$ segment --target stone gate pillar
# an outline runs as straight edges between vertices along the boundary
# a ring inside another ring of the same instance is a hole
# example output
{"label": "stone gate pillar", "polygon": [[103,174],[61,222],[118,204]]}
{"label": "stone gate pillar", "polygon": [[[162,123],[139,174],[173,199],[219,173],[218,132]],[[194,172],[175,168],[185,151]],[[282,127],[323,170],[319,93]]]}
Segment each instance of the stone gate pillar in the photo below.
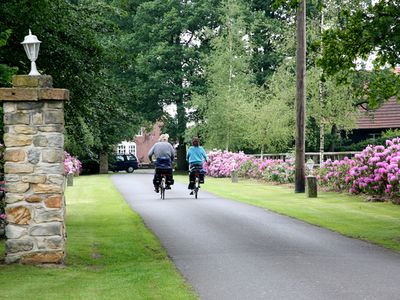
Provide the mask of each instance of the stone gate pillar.
{"label": "stone gate pillar", "polygon": [[65,254],[65,243],[66,235],[64,219],[65,215],[64,186],[65,188],[64,165],[64,101],[69,99],[69,90],[52,88],[52,77],[46,75],[36,76],[22,75],[13,77],[13,88],[0,88],[0,98],[3,102],[4,118],[4,136],[5,150],[4,157],[5,163],[4,167],[6,198],[6,212],[8,224],[6,228],[6,263],[40,264],[47,263],[63,263]]}

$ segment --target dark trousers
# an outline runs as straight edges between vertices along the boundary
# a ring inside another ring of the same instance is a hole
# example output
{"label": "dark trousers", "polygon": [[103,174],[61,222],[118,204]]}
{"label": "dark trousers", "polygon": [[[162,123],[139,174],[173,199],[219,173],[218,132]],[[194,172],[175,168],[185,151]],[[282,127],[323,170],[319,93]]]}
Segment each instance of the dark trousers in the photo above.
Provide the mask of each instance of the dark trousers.
{"label": "dark trousers", "polygon": [[196,171],[192,171],[194,172],[189,172],[189,184],[188,189],[194,189],[195,185],[196,173],[198,174],[199,179],[199,183],[204,183],[204,174]]}
{"label": "dark trousers", "polygon": [[162,176],[160,175],[165,174],[166,176],[166,181],[167,185],[173,185],[174,183],[172,169],[163,169],[157,168],[156,167],[155,172],[153,179],[153,183],[155,187],[158,187],[160,185]]}

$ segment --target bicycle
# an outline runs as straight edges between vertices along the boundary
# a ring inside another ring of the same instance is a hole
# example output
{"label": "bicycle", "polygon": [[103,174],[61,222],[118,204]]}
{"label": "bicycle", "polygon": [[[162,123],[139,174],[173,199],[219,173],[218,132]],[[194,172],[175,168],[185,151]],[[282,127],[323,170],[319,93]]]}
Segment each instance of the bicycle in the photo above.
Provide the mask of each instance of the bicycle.
{"label": "bicycle", "polygon": [[200,184],[203,183],[204,183],[204,175],[200,172],[202,172],[202,165],[201,167],[197,166],[194,166],[190,171],[191,175],[194,176],[193,194],[194,194],[196,200],[198,197],[198,193],[200,188]]}
{"label": "bicycle", "polygon": [[199,175],[197,171],[195,174],[195,183],[194,188],[193,192],[194,190],[195,199],[199,198],[198,197],[198,193],[200,186],[200,184]]}
{"label": "bicycle", "polygon": [[166,182],[166,174],[162,173],[164,174],[161,174],[161,180],[159,188],[160,192],[160,197],[163,201],[165,198]]}

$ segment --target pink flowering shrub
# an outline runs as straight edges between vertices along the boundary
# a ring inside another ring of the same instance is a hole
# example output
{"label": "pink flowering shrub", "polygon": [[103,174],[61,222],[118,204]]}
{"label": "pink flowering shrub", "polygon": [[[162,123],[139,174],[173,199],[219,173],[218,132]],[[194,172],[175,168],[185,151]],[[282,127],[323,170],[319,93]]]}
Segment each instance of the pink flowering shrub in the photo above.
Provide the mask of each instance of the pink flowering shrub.
{"label": "pink flowering shrub", "polygon": [[277,182],[282,183],[290,183],[294,182],[294,175],[295,171],[294,160],[285,160],[287,161],[279,160],[275,160],[267,159],[262,161],[260,165],[260,169],[263,175],[263,178],[267,181]]}
{"label": "pink flowering shrub", "polygon": [[260,168],[261,160],[256,158],[249,158],[248,160],[241,165],[238,174],[241,177],[250,178],[261,179],[263,176],[262,171]]}
{"label": "pink flowering shrub", "polygon": [[64,167],[66,176],[68,174],[79,175],[80,172],[82,168],[81,162],[75,157],[71,156],[68,152],[64,151],[64,158],[65,156],[64,163]]}
{"label": "pink flowering shrub", "polygon": [[242,152],[236,153],[225,151],[216,150],[218,151],[212,151],[208,153],[209,161],[205,163],[204,167],[207,172],[207,174],[213,177],[230,177],[233,170],[238,171],[243,163],[244,163],[251,158]]}
{"label": "pink flowering shrub", "polygon": [[391,140],[387,140],[385,146],[381,145],[377,146],[367,146],[361,153],[356,155],[353,159],[346,158],[345,160],[332,162],[328,161],[322,165],[318,177],[321,185],[325,185],[338,190],[348,189],[350,193],[359,194],[361,193],[373,196],[377,199],[383,200],[389,198],[394,202],[399,202],[400,196],[400,187],[399,183],[400,175],[400,138],[396,138]]}
{"label": "pink flowering shrub", "polygon": [[261,159],[246,155],[242,152],[236,153],[225,151],[213,151],[208,153],[209,161],[205,164],[205,168],[209,176],[216,177],[230,177],[233,170],[237,171],[239,176],[248,178],[261,179],[274,182],[285,183],[293,182],[294,178],[294,168],[293,161],[289,161],[265,159]]}
{"label": "pink flowering shrub", "polygon": [[321,185],[326,186],[338,191],[341,191],[349,188],[350,177],[349,174],[349,170],[356,164],[354,160],[345,157],[344,159],[339,161],[337,160],[333,161],[329,159],[323,163],[318,173],[317,177]]}

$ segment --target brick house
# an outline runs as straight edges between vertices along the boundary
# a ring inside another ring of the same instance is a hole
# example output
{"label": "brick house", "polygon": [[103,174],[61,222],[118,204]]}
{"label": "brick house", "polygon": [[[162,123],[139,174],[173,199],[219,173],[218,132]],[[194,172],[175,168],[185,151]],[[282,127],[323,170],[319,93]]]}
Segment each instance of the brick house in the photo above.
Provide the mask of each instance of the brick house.
{"label": "brick house", "polygon": [[161,123],[157,122],[153,127],[152,131],[148,133],[145,130],[145,128],[141,128],[141,130],[139,134],[135,136],[134,141],[136,145],[136,156],[141,163],[149,163],[149,160],[147,155],[150,149],[158,140],[161,134]]}

